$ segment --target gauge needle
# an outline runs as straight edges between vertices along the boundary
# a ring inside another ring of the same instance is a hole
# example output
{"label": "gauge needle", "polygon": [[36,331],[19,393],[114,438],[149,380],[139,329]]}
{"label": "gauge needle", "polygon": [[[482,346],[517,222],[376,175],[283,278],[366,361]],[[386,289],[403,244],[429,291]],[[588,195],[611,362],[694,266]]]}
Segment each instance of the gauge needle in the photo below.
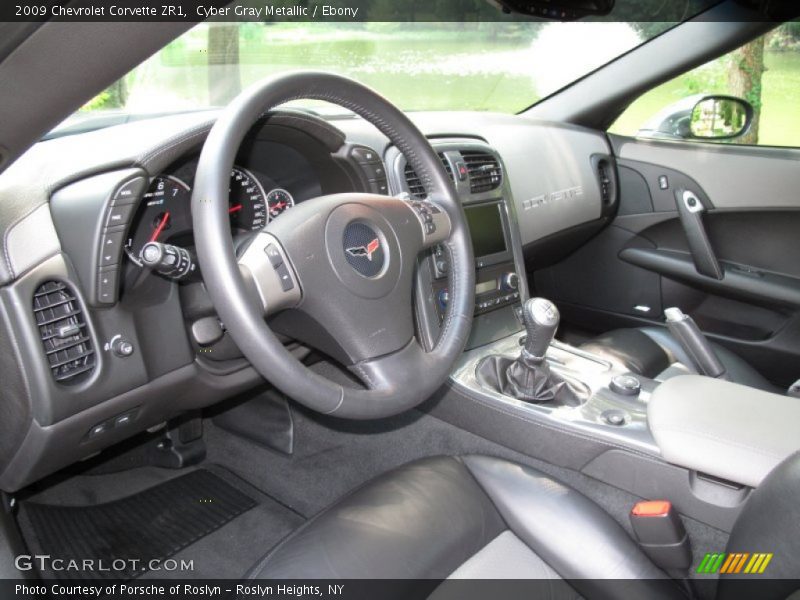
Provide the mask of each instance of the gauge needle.
{"label": "gauge needle", "polygon": [[164,214],[161,220],[151,236],[149,242],[155,242],[158,238],[166,226],[170,217],[170,212],[168,211],[164,213]]}
{"label": "gauge needle", "polygon": [[232,205],[229,209],[229,214],[235,213],[240,211],[243,207],[241,203],[233,206]]}

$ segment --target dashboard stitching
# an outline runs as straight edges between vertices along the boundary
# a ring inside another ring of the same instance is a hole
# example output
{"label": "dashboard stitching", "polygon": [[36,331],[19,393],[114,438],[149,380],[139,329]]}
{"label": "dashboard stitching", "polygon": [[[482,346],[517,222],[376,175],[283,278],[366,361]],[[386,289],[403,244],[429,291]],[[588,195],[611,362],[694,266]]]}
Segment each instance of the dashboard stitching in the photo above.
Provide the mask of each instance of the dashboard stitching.
{"label": "dashboard stitching", "polygon": [[164,154],[173,148],[197,137],[207,135],[211,128],[213,120],[196,127],[189,132],[185,132],[172,140],[165,146],[161,146],[141,156],[137,160],[138,164],[147,165],[150,161],[154,160],[159,156]]}
{"label": "dashboard stitching", "polygon": [[364,369],[362,365],[356,363],[353,367],[367,382],[372,388],[377,388],[376,384],[370,376],[368,372]]}
{"label": "dashboard stitching", "polygon": [[15,228],[41,208],[46,203],[42,203],[33,208],[29,211],[12,222],[12,224],[5,230],[3,238],[3,254],[10,276],[12,280],[16,279],[17,274],[13,266],[9,250],[8,243],[11,234]]}

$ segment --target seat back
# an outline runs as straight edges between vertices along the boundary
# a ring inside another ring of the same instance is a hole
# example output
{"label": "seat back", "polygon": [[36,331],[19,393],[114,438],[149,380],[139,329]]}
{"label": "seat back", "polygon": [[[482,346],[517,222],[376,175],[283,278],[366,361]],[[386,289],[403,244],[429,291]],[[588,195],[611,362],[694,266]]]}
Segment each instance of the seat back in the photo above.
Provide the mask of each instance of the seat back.
{"label": "seat back", "polygon": [[[796,452],[775,467],[750,497],[734,526],[726,549],[728,553],[746,553],[750,555],[742,560],[743,568],[737,573],[721,573],[716,600],[734,600],[757,597],[761,600],[784,600],[800,588],[800,452]],[[760,571],[753,568],[759,559],[753,554],[772,554],[766,569],[761,573],[745,573],[748,569]]]}

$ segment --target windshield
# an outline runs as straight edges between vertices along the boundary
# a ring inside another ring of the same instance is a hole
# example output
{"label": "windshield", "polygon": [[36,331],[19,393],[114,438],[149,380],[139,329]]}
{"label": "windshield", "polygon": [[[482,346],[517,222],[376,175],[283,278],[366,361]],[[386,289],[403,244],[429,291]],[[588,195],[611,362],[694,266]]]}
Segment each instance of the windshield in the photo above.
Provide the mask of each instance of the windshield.
{"label": "windshield", "polygon": [[[669,28],[674,23],[581,22],[369,23],[203,23],[192,28],[88,103],[62,127],[95,117],[108,117],[117,113],[138,115],[203,109],[224,105],[249,84],[275,73],[302,69],[325,70],[355,78],[379,91],[404,110],[466,110],[518,112]],[[304,105],[324,113],[340,109],[306,101]]]}

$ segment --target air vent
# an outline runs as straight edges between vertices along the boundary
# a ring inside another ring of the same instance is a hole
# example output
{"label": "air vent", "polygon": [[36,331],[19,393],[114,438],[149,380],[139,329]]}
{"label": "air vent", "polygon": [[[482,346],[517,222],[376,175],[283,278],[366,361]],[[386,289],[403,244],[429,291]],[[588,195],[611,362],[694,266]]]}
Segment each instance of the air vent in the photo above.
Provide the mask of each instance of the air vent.
{"label": "air vent", "polygon": [[612,200],[611,195],[611,187],[612,181],[609,175],[609,165],[607,161],[603,160],[599,160],[597,163],[597,174],[601,192],[601,196],[603,204],[610,204]]}
{"label": "air vent", "polygon": [[[416,199],[424,199],[427,195],[424,187],[420,179],[413,168],[407,162],[404,174],[410,195]],[[448,160],[446,158],[443,153],[437,153],[451,181],[454,181],[454,177],[453,172]]]}
{"label": "air vent", "polygon": [[497,159],[494,155],[480,151],[470,151],[462,151],[462,156],[468,172],[470,184],[470,190],[473,194],[486,192],[498,188],[502,182],[501,168]]}
{"label": "air vent", "polygon": [[39,329],[41,339],[53,378],[61,384],[75,383],[83,379],[95,368],[96,357],[80,305],[75,296],[65,284],[57,281],[50,281],[41,285],[34,294],[33,305],[34,316]]}

